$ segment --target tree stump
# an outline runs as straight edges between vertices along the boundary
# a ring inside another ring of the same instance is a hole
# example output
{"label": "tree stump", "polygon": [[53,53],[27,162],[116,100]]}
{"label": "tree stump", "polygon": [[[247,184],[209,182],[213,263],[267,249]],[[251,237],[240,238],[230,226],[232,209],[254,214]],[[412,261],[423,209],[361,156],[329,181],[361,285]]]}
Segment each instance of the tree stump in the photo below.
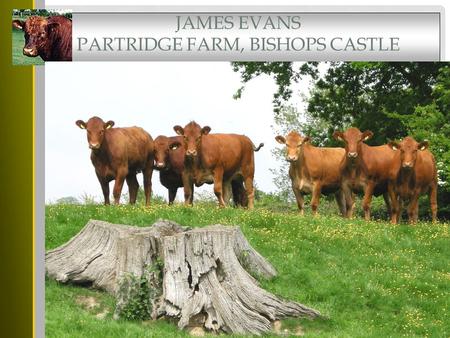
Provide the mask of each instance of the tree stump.
{"label": "tree stump", "polygon": [[80,232],[65,244],[46,253],[46,274],[62,283],[74,283],[105,290],[115,295],[117,302],[114,317],[119,318],[125,314],[129,305],[137,299],[143,303],[143,307],[153,319],[163,316],[177,319],[179,329],[194,325],[202,326],[209,331],[244,334],[262,334],[270,330],[273,321],[289,316],[297,317],[302,316],[315,317],[321,315],[316,311],[295,302],[283,300],[259,287],[256,278],[270,278],[276,276],[276,271],[271,264],[250,246],[238,226],[213,225],[201,228],[189,229],[174,222],[161,220],[149,227],[137,227],[107,223],[102,221],[90,220]]}

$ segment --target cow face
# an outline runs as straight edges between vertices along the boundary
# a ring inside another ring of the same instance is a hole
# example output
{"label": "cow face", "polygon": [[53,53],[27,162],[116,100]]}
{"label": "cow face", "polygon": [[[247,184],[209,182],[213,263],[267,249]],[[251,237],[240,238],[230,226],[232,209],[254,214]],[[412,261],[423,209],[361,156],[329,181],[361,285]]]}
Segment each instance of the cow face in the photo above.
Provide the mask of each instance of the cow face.
{"label": "cow face", "polygon": [[167,168],[168,164],[169,148],[169,138],[165,136],[158,136],[154,141],[154,151],[155,155],[154,157],[155,161],[155,165],[158,170],[161,170]]}
{"label": "cow face", "polygon": [[424,141],[419,143],[415,141],[412,137],[406,137],[399,143],[392,141],[387,144],[395,151],[399,151],[400,153],[401,167],[407,170],[414,168],[417,158],[418,152],[426,150],[428,147],[428,142]]}
{"label": "cow face", "polygon": [[276,136],[275,139],[278,143],[286,145],[286,159],[290,162],[294,162],[298,160],[302,145],[309,141],[311,139],[308,137],[303,137],[298,133],[292,130],[286,137],[280,136]]}
{"label": "cow face", "polygon": [[39,55],[45,51],[49,46],[49,35],[61,24],[57,23],[48,23],[47,19],[40,17],[36,16],[32,16],[25,21],[17,20],[13,20],[12,24],[16,28],[24,31],[25,43],[23,50],[23,54],[30,57],[35,57]]}
{"label": "cow face", "polygon": [[101,118],[97,117],[91,117],[87,122],[87,123],[81,120],[76,121],[77,126],[82,129],[86,129],[87,133],[87,138],[90,149],[95,150],[99,149],[103,142],[105,135],[105,131],[113,127],[114,125],[114,121],[109,121],[105,123]]}
{"label": "cow face", "polygon": [[369,139],[373,136],[373,133],[369,130],[362,132],[357,128],[352,127],[346,130],[345,132],[335,131],[333,135],[334,138],[344,143],[347,157],[352,160],[357,158],[361,150],[362,143]]}
{"label": "cow face", "polygon": [[210,126],[204,126],[202,129],[196,122],[192,121],[183,128],[178,125],[174,126],[174,129],[177,134],[183,137],[184,148],[186,149],[186,156],[192,158],[197,156],[200,151],[203,136],[208,135],[211,130]]}

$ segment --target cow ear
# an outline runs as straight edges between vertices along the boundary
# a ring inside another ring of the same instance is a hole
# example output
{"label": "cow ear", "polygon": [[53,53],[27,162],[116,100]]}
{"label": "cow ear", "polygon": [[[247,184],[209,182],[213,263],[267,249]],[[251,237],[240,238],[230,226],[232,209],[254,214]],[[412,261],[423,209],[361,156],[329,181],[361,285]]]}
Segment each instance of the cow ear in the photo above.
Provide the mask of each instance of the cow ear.
{"label": "cow ear", "polygon": [[13,20],[12,23],[13,27],[20,30],[23,30],[25,25],[25,22],[20,20]]}
{"label": "cow ear", "polygon": [[275,139],[278,143],[283,144],[287,143],[286,142],[286,139],[282,136],[279,135],[275,137]]}
{"label": "cow ear", "polygon": [[209,126],[204,126],[201,131],[202,134],[204,135],[208,135],[210,133],[211,129]]}
{"label": "cow ear", "polygon": [[305,143],[310,141],[310,137],[308,136],[307,136],[303,139],[302,143]]}
{"label": "cow ear", "polygon": [[175,132],[179,135],[183,136],[184,135],[184,131],[183,127],[182,127],[179,125],[175,125],[173,128]]}
{"label": "cow ear", "polygon": [[76,123],[77,126],[81,129],[86,129],[86,124],[85,122],[81,120],[77,120]]}
{"label": "cow ear", "polygon": [[47,31],[53,31],[59,27],[60,25],[60,23],[54,22],[50,23],[49,23],[45,26],[47,27]]}
{"label": "cow ear", "polygon": [[399,144],[395,141],[390,141],[388,144],[388,145],[391,149],[395,151],[399,149]]}
{"label": "cow ear", "polygon": [[344,142],[344,140],[343,133],[339,131],[335,131],[333,134],[333,138],[336,140]]}
{"label": "cow ear", "polygon": [[174,150],[178,149],[181,145],[181,143],[177,141],[175,142],[174,142],[170,144],[169,143],[169,148],[170,150]]}
{"label": "cow ear", "polygon": [[373,132],[369,130],[367,130],[363,132],[361,138],[362,141],[366,141],[372,137],[373,137]]}
{"label": "cow ear", "polygon": [[418,149],[422,151],[427,149],[429,145],[429,142],[425,140],[425,141],[419,143],[418,148]]}
{"label": "cow ear", "polygon": [[111,120],[110,120],[104,124],[104,129],[108,129],[112,128],[115,124],[115,122]]}

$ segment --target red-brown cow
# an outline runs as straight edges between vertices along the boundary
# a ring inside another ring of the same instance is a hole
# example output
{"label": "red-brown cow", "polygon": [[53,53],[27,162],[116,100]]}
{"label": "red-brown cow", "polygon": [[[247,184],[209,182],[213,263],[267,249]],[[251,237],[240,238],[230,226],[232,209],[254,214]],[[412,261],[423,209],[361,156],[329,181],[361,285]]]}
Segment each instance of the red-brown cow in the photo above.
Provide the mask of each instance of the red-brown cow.
{"label": "red-brown cow", "polygon": [[281,144],[286,145],[286,158],[290,163],[289,174],[299,210],[303,215],[303,194],[308,193],[312,193],[311,206],[314,215],[316,215],[321,193],[334,193],[341,213],[345,216],[345,203],[344,196],[340,188],[340,173],[339,166],[345,155],[345,150],[342,148],[328,148],[316,147],[310,144],[310,138],[301,136],[297,131],[291,131],[286,137],[280,136],[275,137],[276,141]]}
{"label": "red-brown cow", "polygon": [[[196,185],[207,182],[214,183],[214,192],[218,199],[220,206],[225,206],[225,202],[231,194],[231,189],[227,189],[231,181],[242,179],[244,184],[248,202],[248,208],[252,209],[254,206],[254,189],[253,185],[254,171],[254,151],[262,146],[255,148],[251,140],[247,137],[243,135],[231,134],[210,134],[211,128],[208,126],[200,127],[196,122],[192,121],[183,128],[178,125],[174,127],[175,132],[179,135],[183,137],[183,144],[186,151],[185,170],[191,173],[185,177],[192,177],[193,181]],[[191,182],[184,182],[185,194],[190,194]]]}
{"label": "red-brown cow", "polygon": [[72,61],[72,21],[64,16],[51,16],[47,18],[36,16],[31,16],[26,21],[16,20],[11,21],[14,27],[24,31],[25,43],[23,50],[23,54],[30,57],[35,57],[39,56],[45,61]]}
{"label": "red-brown cow", "polygon": [[387,184],[390,176],[394,158],[394,152],[388,145],[374,146],[367,145],[363,142],[374,136],[372,132],[368,130],[362,133],[359,129],[351,127],[344,132],[335,131],[332,137],[345,143],[345,147],[346,155],[343,160],[340,167],[341,171],[341,187],[345,196],[346,202],[347,217],[352,217],[354,203],[353,192],[364,192],[363,204],[363,208],[366,220],[370,220],[370,207],[372,196],[383,195],[389,214],[391,213],[389,197],[387,191]]}
{"label": "red-brown cow", "polygon": [[437,218],[437,170],[435,160],[428,148],[428,142],[426,141],[419,143],[411,137],[406,137],[399,143],[393,141],[388,144],[396,152],[395,159],[395,165],[391,168],[394,179],[390,180],[388,185],[388,189],[392,204],[391,222],[395,224],[400,220],[402,209],[402,202],[409,200],[408,209],[408,219],[410,223],[415,223],[418,219],[418,200],[420,195],[429,193],[433,223]]}
{"label": "red-brown cow", "polygon": [[[176,196],[178,188],[183,186],[183,181],[182,176],[184,168],[184,162],[185,152],[182,143],[182,137],[178,136],[174,137],[159,136],[154,140],[155,162],[155,168],[160,171],[160,181],[162,185],[168,189],[169,199],[169,204],[172,204]],[[193,194],[187,197],[190,202],[192,203]],[[180,145],[170,147],[168,146],[175,142]]]}
{"label": "red-brown cow", "polygon": [[150,204],[154,155],[154,147],[152,138],[146,131],[139,127],[117,128],[111,128],[115,125],[113,121],[104,122],[100,117],[92,117],[86,122],[79,120],[75,122],[79,128],[87,130],[87,138],[89,146],[91,150],[91,160],[97,176],[102,188],[105,205],[109,204],[109,182],[115,180],[113,195],[115,204],[119,204],[122,188],[125,179],[129,189],[130,204],[135,204],[139,185],[135,175],[142,170],[144,181],[144,188],[147,207]]}
{"label": "red-brown cow", "polygon": [[[183,137],[179,136],[171,137],[159,136],[154,140],[155,150],[155,168],[160,171],[160,181],[162,185],[168,189],[169,195],[169,204],[172,204],[176,196],[178,188],[183,187],[183,175],[191,175],[191,171],[184,171],[185,151],[183,144]],[[226,188],[231,189],[233,196],[233,200],[236,206],[245,205],[245,197],[243,193],[245,190],[241,181],[236,180],[231,182],[231,187]],[[190,195],[185,197],[185,201],[188,205],[193,203],[193,197],[194,183],[192,177],[187,177],[185,180],[191,184]],[[208,184],[213,182],[204,182]],[[198,186],[202,184],[200,181]]]}

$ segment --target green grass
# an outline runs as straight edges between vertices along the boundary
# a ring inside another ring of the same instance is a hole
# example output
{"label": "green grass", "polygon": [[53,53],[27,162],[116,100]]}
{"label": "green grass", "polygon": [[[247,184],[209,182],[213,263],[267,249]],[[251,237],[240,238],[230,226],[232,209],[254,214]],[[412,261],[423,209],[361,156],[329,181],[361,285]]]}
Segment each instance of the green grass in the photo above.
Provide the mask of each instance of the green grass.
{"label": "green grass", "polygon": [[[277,268],[279,275],[271,281],[260,281],[264,288],[280,296],[300,302],[319,310],[328,318],[314,321],[303,319],[288,319],[283,322],[283,327],[296,329],[300,325],[307,337],[448,337],[450,333],[450,320],[448,314],[450,310],[450,247],[448,223],[420,223],[415,226],[403,224],[394,226],[383,221],[365,222],[361,219],[346,220],[336,216],[301,217],[294,211],[271,211],[265,208],[258,208],[253,211],[229,208],[219,209],[213,204],[202,203],[193,207],[154,205],[150,208],[139,206],[106,207],[101,205],[50,205],[46,207],[46,248],[50,249],[62,244],[79,232],[89,219],[100,219],[112,222],[142,226],[151,224],[159,218],[171,219],[184,225],[197,226],[216,224],[239,225],[251,244]],[[103,292],[66,285],[61,285],[51,280],[46,280],[46,335],[50,337],[189,337],[187,333],[178,330],[175,325],[164,320],[152,322],[136,322],[114,321],[112,317],[114,302],[112,297]],[[89,310],[76,303],[77,296],[94,296],[100,304],[97,308]],[[105,319],[97,319],[95,314],[108,308],[109,313]]]}
{"label": "green grass", "polygon": [[24,35],[23,31],[13,28],[12,31],[12,63],[15,65],[43,65],[44,61],[39,56],[34,58],[23,55],[24,39]]}

